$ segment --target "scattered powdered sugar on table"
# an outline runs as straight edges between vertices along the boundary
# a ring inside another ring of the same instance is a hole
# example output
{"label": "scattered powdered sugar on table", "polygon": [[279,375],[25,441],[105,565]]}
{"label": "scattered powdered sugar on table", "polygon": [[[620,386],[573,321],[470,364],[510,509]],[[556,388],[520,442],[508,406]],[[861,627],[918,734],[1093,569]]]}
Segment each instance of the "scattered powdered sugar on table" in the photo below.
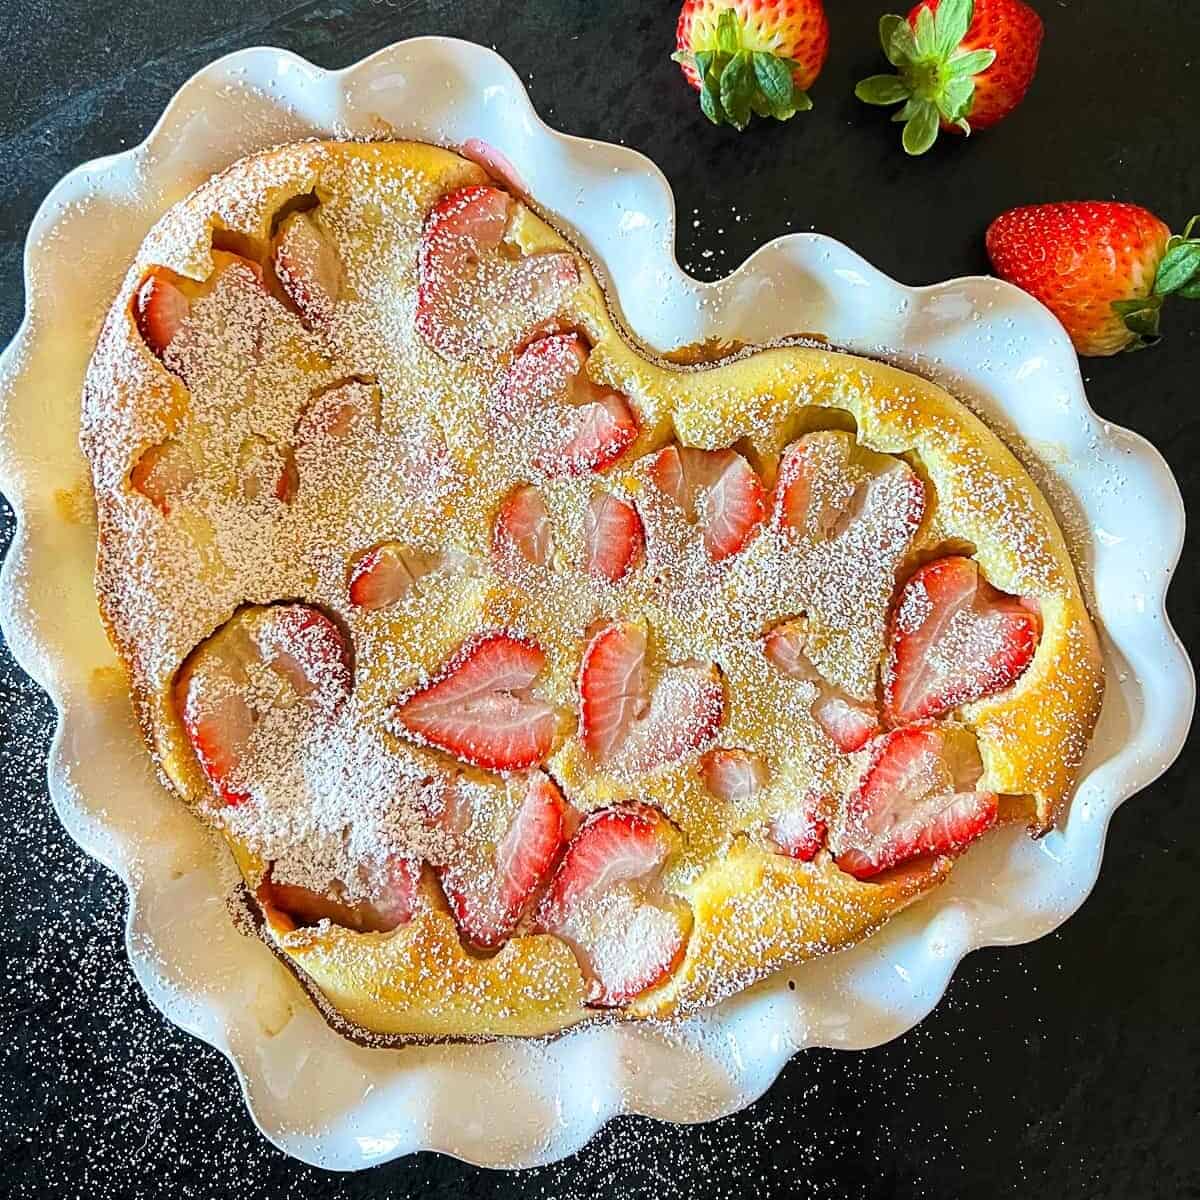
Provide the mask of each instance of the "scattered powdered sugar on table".
{"label": "scattered powdered sugar on table", "polygon": [[[53,1191],[70,1200],[90,1198],[210,1200],[219,1193],[261,1200],[282,1196],[345,1200],[377,1194],[583,1200],[609,1195],[639,1200],[740,1200],[748,1189],[791,1188],[799,1195],[844,1200],[872,1195],[867,1178],[889,1172],[911,1144],[914,1104],[929,1095],[934,1113],[949,1095],[973,1125],[988,1121],[978,1084],[963,1089],[935,1067],[970,983],[956,981],[939,1014],[900,1042],[862,1056],[815,1050],[789,1065],[769,1097],[741,1113],[703,1126],[678,1126],[641,1118],[617,1118],[576,1155],[547,1167],[510,1173],[488,1171],[422,1154],[360,1175],[330,1174],[288,1159],[261,1137],[245,1113],[233,1071],[218,1052],[165,1021],[148,1003],[126,960],[121,932],[127,900],[121,883],[72,844],[47,802],[43,767],[55,716],[49,703],[4,655],[0,660],[0,693],[7,702],[1,718],[0,773],[9,803],[0,855],[0,914],[9,939],[0,994],[0,1067],[8,1084],[0,1096],[0,1153],[4,1153],[6,1195],[22,1200]],[[919,1122],[926,1164],[954,1159],[949,1132],[934,1119]],[[891,1119],[864,1127],[859,1100],[866,1091]],[[943,1195],[916,1185],[909,1195]]]}
{"label": "scattered powdered sugar on table", "polygon": [[[736,1200],[748,1186],[793,1186],[800,1194],[839,1200],[859,1195],[835,1165],[846,1154],[882,1170],[906,1146],[910,1122],[904,1112],[915,1096],[944,1085],[927,1069],[945,1038],[944,1021],[926,1023],[900,1044],[863,1056],[814,1051],[789,1066],[770,1098],[734,1116],[703,1126],[676,1126],[642,1118],[619,1118],[598,1134],[584,1151],[554,1165],[510,1174],[493,1172],[422,1154],[363,1175],[333,1175],[288,1159],[255,1131],[241,1103],[234,1073],[219,1053],[166,1022],[150,1005],[128,966],[121,936],[127,897],[121,884],[71,842],[46,801],[44,765],[54,718],[52,707],[4,655],[0,660],[0,693],[7,701],[1,718],[0,773],[9,802],[0,854],[0,909],[8,938],[0,1000],[0,1066],[8,1083],[0,1097],[0,1145],[4,1154],[6,1195],[21,1200],[54,1191],[67,1198],[210,1200],[218,1192],[253,1200],[299,1196],[346,1200],[369,1194],[505,1196],[544,1200],[588,1200],[606,1194],[649,1200]],[[895,1116],[898,1124],[863,1130],[854,1095],[867,1087]],[[944,1133],[923,1127],[930,1160],[950,1152]],[[977,1091],[962,1098],[982,1121],[984,1107]],[[953,1014],[958,983],[940,1012]],[[21,1064],[39,1064],[35,1078]]]}

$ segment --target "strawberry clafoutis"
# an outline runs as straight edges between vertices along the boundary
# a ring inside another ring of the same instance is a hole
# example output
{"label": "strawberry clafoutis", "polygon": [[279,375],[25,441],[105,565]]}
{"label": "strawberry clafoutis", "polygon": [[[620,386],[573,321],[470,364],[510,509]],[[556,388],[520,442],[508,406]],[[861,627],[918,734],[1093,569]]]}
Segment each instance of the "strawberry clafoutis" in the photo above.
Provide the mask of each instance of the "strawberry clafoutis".
{"label": "strawberry clafoutis", "polygon": [[312,143],[280,148],[239,162],[169,212],[147,238],[106,321],[87,378],[82,424],[99,514],[98,595],[148,746],[165,779],[231,847],[258,931],[342,1029],[387,1040],[548,1034],[588,1020],[673,1016],[717,1001],[771,971],[855,943],[946,878],[958,859],[1005,822],[1045,832],[1070,795],[1104,688],[1096,641],[1063,536],[1038,489],[999,439],[942,388],[890,366],[796,342],[681,367],[633,346],[617,328],[585,257],[476,163],[432,145]]}

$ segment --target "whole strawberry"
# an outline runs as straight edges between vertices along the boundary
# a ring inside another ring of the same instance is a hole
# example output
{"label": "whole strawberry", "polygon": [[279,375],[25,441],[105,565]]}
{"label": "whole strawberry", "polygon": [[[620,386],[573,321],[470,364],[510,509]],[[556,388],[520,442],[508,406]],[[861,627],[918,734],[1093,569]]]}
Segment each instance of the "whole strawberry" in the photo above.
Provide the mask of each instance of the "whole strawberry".
{"label": "whole strawberry", "polygon": [[727,123],[742,131],[753,115],[784,120],[813,106],[806,92],[821,71],[828,51],[829,27],[821,0],[685,0],[677,25],[677,50],[671,57],[680,64],[689,83],[700,92],[701,109],[713,124]]}
{"label": "whole strawberry", "polygon": [[1006,211],[993,222],[986,234],[987,250],[997,274],[1036,297],[1060,319],[1080,355],[1101,356],[1143,348],[1158,341],[1161,308],[1168,295],[1200,300],[1200,237],[1192,237],[1200,217],[1192,217],[1182,235],[1172,236],[1167,226],[1148,210],[1134,204],[1104,201],[1033,205]]}
{"label": "whole strawberry", "polygon": [[908,154],[919,155],[932,147],[940,129],[967,134],[994,125],[1008,115],[1024,97],[1035,75],[1044,28],[1038,14],[1021,0],[923,0],[905,18],[888,14],[880,20],[880,35],[885,54],[898,71],[895,75],[876,75],[860,82],[855,91],[860,101],[877,105],[904,104],[893,120],[904,122],[903,145]]}

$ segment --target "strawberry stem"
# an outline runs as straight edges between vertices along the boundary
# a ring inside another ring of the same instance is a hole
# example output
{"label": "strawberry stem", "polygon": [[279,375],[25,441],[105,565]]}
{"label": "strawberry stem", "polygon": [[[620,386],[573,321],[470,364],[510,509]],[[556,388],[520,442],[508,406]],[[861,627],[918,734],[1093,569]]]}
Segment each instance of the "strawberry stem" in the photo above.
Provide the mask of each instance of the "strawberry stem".
{"label": "strawberry stem", "polygon": [[1170,236],[1156,271],[1153,285],[1149,296],[1113,302],[1112,307],[1135,338],[1124,348],[1128,351],[1138,351],[1154,345],[1161,339],[1160,329],[1161,311],[1167,297],[1174,295],[1191,300],[1200,300],[1200,237],[1193,236],[1200,219],[1198,213],[1188,221],[1182,234]]}
{"label": "strawberry stem", "polygon": [[708,44],[693,43],[690,51],[677,51],[671,56],[673,60],[694,70],[700,81],[700,108],[713,125],[728,124],[740,131],[745,129],[753,115],[784,121],[812,107],[811,99],[793,81],[797,63],[768,51],[754,49],[745,44],[743,26],[734,9],[726,8],[719,13],[714,33]]}
{"label": "strawberry stem", "polygon": [[924,154],[935,142],[942,124],[957,125],[966,135],[972,131],[967,119],[974,101],[975,77],[992,67],[997,55],[992,49],[965,50],[960,47],[974,17],[974,0],[942,0],[935,13],[926,3],[916,12],[915,27],[895,13],[884,16],[880,23],[880,42],[890,63],[897,68],[896,75],[875,75],[858,83],[854,94],[865,103],[883,106],[901,103],[905,105],[894,119],[904,123],[903,146],[910,155]]}
{"label": "strawberry stem", "polygon": [[1200,220],[1200,213],[1190,218],[1181,235],[1174,235],[1168,239],[1164,255],[1158,267],[1153,288],[1153,295],[1162,298],[1174,294],[1180,294],[1189,299],[1200,299],[1200,238],[1191,236]]}

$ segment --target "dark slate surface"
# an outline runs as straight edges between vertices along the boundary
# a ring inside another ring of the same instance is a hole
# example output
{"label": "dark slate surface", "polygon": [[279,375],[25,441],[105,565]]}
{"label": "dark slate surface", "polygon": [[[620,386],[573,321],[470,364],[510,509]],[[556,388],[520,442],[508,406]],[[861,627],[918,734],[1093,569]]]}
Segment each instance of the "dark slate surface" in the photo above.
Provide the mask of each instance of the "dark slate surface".
{"label": "dark slate surface", "polygon": [[[42,767],[53,724],[44,696],[4,657],[0,659],[0,925],[5,941],[0,983],[0,1193],[22,1196],[732,1197],[745,1194],[832,1197],[1200,1197],[1200,1073],[1196,792],[1194,743],[1170,773],[1116,816],[1102,878],[1086,907],[1060,932],[1028,947],[977,953],[964,963],[938,1011],[900,1042],[865,1054],[808,1053],[793,1061],[769,1095],[743,1115],[696,1130],[622,1120],[568,1163],[518,1176],[485,1172],[427,1155],[348,1178],[292,1164],[260,1140],[246,1116],[230,1069],[216,1053],[165,1024],[133,984],[122,950],[123,889],[70,844],[48,809]],[[539,111],[563,130],[633,144],[664,167],[680,202],[680,260],[707,277],[728,270],[770,236],[812,227],[843,239],[896,278],[918,284],[985,268],[980,237],[991,216],[1016,202],[1113,196],[1145,202],[1178,227],[1200,201],[1196,112],[1200,112],[1200,7],[1191,0],[1036,0],[1049,30],[1040,73],[1027,104],[1000,129],[909,163],[897,149],[897,129],[850,97],[854,80],[878,68],[873,32],[881,0],[833,2],[834,53],[814,92],[816,113],[739,136],[706,126],[670,62],[673,4],[417,0],[290,3],[286,0],[201,0],[169,5],[111,0],[0,0],[0,341],[12,336],[21,315],[20,247],[33,210],[57,178],[76,163],[138,142],[181,81],[213,57],[249,44],[285,45],[328,67],[342,66],[402,36],[442,32],[494,43],[528,82]],[[1190,506],[1200,503],[1200,423],[1197,419],[1200,312],[1171,316],[1166,345],[1146,354],[1086,365],[1090,399],[1100,413],[1150,436],[1172,462]],[[1194,538],[1172,592],[1173,619],[1189,646],[1200,644]]]}

